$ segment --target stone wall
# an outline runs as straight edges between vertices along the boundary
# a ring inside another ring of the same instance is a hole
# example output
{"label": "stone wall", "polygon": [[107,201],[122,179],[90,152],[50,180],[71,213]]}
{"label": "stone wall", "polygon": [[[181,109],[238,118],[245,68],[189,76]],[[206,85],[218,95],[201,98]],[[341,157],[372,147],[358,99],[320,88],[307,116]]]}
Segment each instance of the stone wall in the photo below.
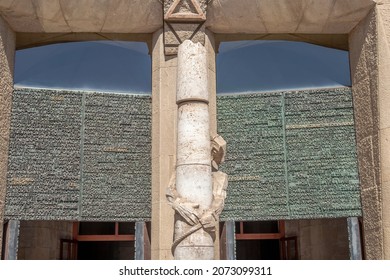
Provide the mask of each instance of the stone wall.
{"label": "stone wall", "polygon": [[[28,89],[16,89],[14,94],[6,214],[8,218],[27,220],[48,220],[52,219],[73,220],[120,221],[150,219],[151,165],[151,109],[149,96],[144,96]],[[351,92],[349,88],[218,96],[218,122],[219,132],[228,142],[227,161],[220,168],[229,175],[228,196],[222,218],[237,220],[292,219],[357,216],[361,216],[360,197],[356,163],[354,127]]]}
{"label": "stone wall", "polygon": [[150,219],[151,197],[151,107],[150,96],[46,90],[19,88],[14,93],[11,127],[10,153],[6,205],[6,218],[24,220],[82,220],[115,221],[146,220]]}
{"label": "stone wall", "polygon": [[384,257],[383,252],[383,244],[382,201],[380,137],[379,126],[380,128],[378,96],[379,94],[378,40],[377,25],[377,13],[374,9],[354,30],[350,35],[350,53],[351,65],[352,87],[354,102],[356,137],[362,202],[365,252],[367,259],[381,259]]}
{"label": "stone wall", "polygon": [[11,108],[13,87],[14,53],[15,55],[15,34],[6,22],[0,17],[0,253],[2,250],[2,242],[5,199],[6,192],[8,151]]}
{"label": "stone wall", "polygon": [[360,193],[357,170],[355,137],[351,88],[336,88],[332,89],[306,90],[271,93],[224,95],[218,97],[218,131],[228,143],[226,162],[220,167],[229,177],[228,195],[222,220],[269,220],[361,216]]}

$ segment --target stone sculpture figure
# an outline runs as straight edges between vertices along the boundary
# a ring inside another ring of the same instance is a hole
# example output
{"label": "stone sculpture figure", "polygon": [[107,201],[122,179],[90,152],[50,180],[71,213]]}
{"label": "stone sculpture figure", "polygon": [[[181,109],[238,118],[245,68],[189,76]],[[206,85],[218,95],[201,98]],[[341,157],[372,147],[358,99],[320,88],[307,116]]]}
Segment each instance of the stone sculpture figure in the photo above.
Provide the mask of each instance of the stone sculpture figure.
{"label": "stone sculpture figure", "polygon": [[174,240],[172,247],[172,254],[174,254],[175,248],[180,242],[193,233],[201,228],[211,232],[215,231],[221,213],[224,207],[224,202],[226,197],[226,193],[228,182],[228,175],[218,170],[220,164],[224,161],[226,149],[226,142],[221,136],[216,135],[211,138],[211,160],[213,184],[213,200],[210,208],[200,212],[199,209],[199,205],[179,196],[176,189],[176,177],[174,173],[171,178],[166,195],[168,202],[175,211],[192,227],[185,233]]}

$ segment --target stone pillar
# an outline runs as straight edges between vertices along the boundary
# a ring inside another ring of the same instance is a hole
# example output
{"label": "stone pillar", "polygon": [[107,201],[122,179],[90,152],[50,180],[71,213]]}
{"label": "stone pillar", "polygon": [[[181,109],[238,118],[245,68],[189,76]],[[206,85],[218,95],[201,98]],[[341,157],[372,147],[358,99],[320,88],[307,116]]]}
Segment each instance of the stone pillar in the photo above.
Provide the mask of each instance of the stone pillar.
{"label": "stone pillar", "polygon": [[7,176],[8,153],[9,139],[10,121],[13,85],[14,53],[15,55],[15,34],[4,20],[0,16],[0,254],[2,244],[4,213],[6,188]]}
{"label": "stone pillar", "polygon": [[350,58],[354,112],[356,133],[357,148],[359,175],[363,216],[363,223],[365,255],[366,259],[383,259],[382,250],[383,238],[380,199],[381,193],[379,149],[378,99],[378,62],[377,52],[378,48],[377,27],[377,15],[374,9],[367,16],[353,31],[349,36]]}
{"label": "stone pillar", "polygon": [[360,24],[351,32],[349,43],[350,47],[351,73],[352,77],[358,159],[363,213],[363,228],[365,255],[365,259],[390,259],[390,115],[389,111],[390,105],[390,50],[389,46],[390,40],[390,0],[381,0]]}
{"label": "stone pillar", "polygon": [[362,260],[361,241],[360,231],[359,222],[357,217],[350,217],[348,218],[347,219],[348,233],[349,239],[348,237],[349,242],[350,258],[352,260]]}
{"label": "stone pillar", "polygon": [[175,170],[176,154],[176,130],[177,116],[176,93],[176,83],[177,57],[165,57],[164,52],[163,31],[159,30],[153,36],[152,65],[152,211],[151,234],[151,259],[164,260],[174,259],[171,250],[174,222],[174,211],[168,204],[166,198],[166,189],[169,184],[170,178]]}
{"label": "stone pillar", "polygon": [[18,258],[18,248],[20,221],[16,220],[9,220],[7,224],[7,229],[5,235],[6,236],[5,241],[5,248],[3,248],[4,252],[5,252],[4,257],[5,260],[17,260]]}
{"label": "stone pillar", "polygon": [[[205,34],[205,45],[207,56],[207,61],[208,69],[207,67],[208,77],[209,106],[210,126],[210,135],[217,135],[217,110],[216,87],[216,59],[215,40],[214,33],[206,29]],[[220,253],[219,244],[220,246],[219,234],[216,234],[215,238],[214,247],[215,249],[214,254],[216,260],[220,259]],[[219,233],[219,223],[216,227],[216,232]]]}
{"label": "stone pillar", "polygon": [[382,5],[377,5],[378,27],[378,81],[379,79],[378,90],[379,130],[380,147],[379,145],[380,154],[381,176],[381,200],[383,231],[383,258],[390,261],[390,110],[389,112],[390,106],[390,0],[384,0]]}
{"label": "stone pillar", "polygon": [[[177,56],[164,56],[163,34],[161,29],[153,35],[152,66],[152,150],[152,198],[151,249],[152,259],[174,259],[171,250],[174,233],[174,211],[167,202],[166,197],[166,192],[172,175],[175,171],[176,161],[177,121],[176,89],[177,69]],[[214,37],[213,33],[206,31],[205,43],[207,66],[207,90],[209,93],[209,105],[210,131],[213,135],[217,132],[216,109],[216,85],[215,62],[215,50]],[[219,254],[219,247],[215,246],[215,257],[218,258]],[[210,150],[210,139],[208,139],[208,147]],[[216,235],[215,244],[218,244],[218,239]],[[210,154],[208,158],[210,164]]]}
{"label": "stone pillar", "polygon": [[[211,155],[209,109],[208,106],[209,101],[207,61],[206,48],[199,43],[196,43],[186,40],[179,46],[178,55],[177,90],[178,122],[176,180],[176,187],[178,196],[182,198],[188,203],[193,203],[198,213],[202,213],[210,208],[213,198],[211,170]],[[175,214],[175,240],[189,232],[192,232],[177,244],[174,254],[176,259],[214,259],[214,239],[207,230],[206,232],[202,227],[193,232],[192,229],[194,225],[189,224],[182,216]]]}

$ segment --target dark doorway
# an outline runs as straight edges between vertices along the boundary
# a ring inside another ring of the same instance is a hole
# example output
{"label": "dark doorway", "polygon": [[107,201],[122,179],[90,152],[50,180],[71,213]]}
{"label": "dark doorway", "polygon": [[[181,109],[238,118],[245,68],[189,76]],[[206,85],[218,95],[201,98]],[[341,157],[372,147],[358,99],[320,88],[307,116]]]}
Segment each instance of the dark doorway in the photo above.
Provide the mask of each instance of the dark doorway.
{"label": "dark doorway", "polygon": [[87,241],[85,242],[78,242],[78,254],[77,259],[82,260],[134,260],[134,241],[114,241]]}
{"label": "dark doorway", "polygon": [[235,223],[236,253],[236,260],[279,260],[284,258],[281,255],[281,239],[283,239],[285,234],[284,221],[243,221]]}
{"label": "dark doorway", "polygon": [[280,251],[280,245],[279,240],[274,239],[272,240],[236,240],[236,256],[237,260],[281,260]]}

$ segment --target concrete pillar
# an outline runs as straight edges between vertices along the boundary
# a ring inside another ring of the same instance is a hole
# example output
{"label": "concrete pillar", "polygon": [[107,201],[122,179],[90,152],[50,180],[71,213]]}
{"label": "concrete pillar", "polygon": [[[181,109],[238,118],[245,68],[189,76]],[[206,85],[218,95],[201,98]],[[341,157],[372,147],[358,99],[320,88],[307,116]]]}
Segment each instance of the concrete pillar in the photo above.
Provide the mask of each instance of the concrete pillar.
{"label": "concrete pillar", "polygon": [[166,198],[166,190],[169,184],[170,178],[175,169],[176,155],[176,130],[177,116],[176,93],[176,83],[177,61],[177,57],[166,57],[164,54],[163,33],[161,29],[153,35],[152,66],[152,209],[151,232],[151,259],[166,260],[173,259],[171,248],[173,236],[174,220],[174,211],[168,204]]}
{"label": "concrete pillar", "polygon": [[353,31],[350,35],[349,43],[350,47],[351,73],[352,77],[358,159],[361,189],[363,216],[363,224],[365,255],[365,259],[390,259],[390,115],[389,111],[390,105],[390,80],[389,76],[390,66],[390,51],[389,47],[390,39],[390,16],[389,1],[381,1],[368,15]]}
{"label": "concrete pillar", "polygon": [[13,72],[14,66],[15,44],[15,34],[4,20],[0,16],[0,252],[1,252],[4,215],[5,200],[7,176],[8,153],[9,139],[10,121],[13,85]]}
{"label": "concrete pillar", "polygon": [[[210,136],[208,78],[206,49],[203,45],[186,40],[179,46],[178,55],[177,87],[178,123],[177,146],[176,187],[179,197],[196,204],[198,213],[203,213],[210,207],[213,199],[211,169],[211,151]],[[214,259],[214,238],[210,234],[202,228],[200,228],[182,240],[175,248],[175,259]],[[176,215],[175,224],[175,239],[190,232],[193,225],[188,224],[181,216]]]}

